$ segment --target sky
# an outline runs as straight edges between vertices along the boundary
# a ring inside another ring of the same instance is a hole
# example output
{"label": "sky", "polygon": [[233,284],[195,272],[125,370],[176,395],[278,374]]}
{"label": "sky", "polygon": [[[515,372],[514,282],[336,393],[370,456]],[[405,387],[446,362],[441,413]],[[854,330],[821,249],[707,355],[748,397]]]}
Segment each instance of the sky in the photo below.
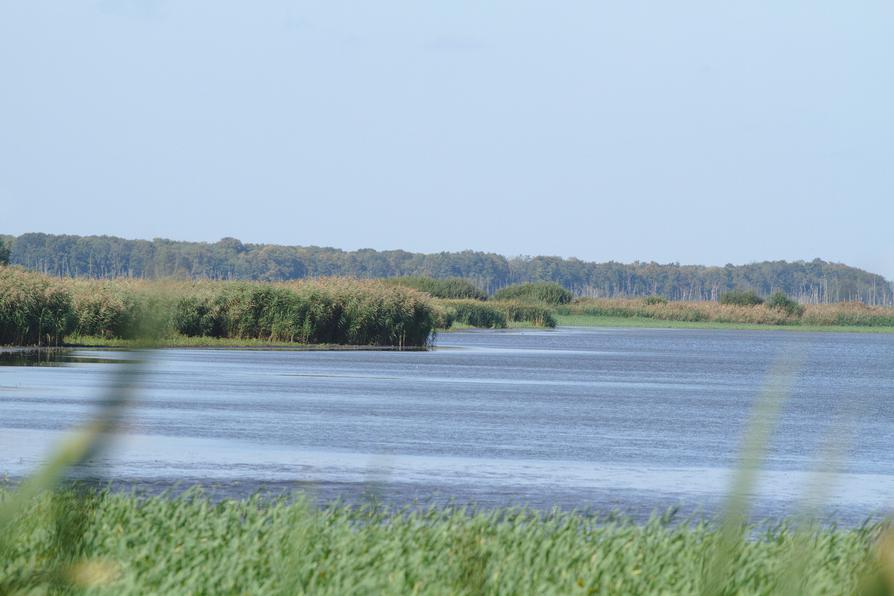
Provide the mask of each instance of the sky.
{"label": "sky", "polygon": [[881,1],[604,1],[296,2],[281,0],[242,2],[194,0],[0,1],[0,233],[42,232],[213,241],[229,235],[250,242],[439,252],[472,249],[509,255],[556,255],[596,261],[652,261],[718,265],[766,260],[826,259],[859,266],[894,279],[894,34],[894,2]]}

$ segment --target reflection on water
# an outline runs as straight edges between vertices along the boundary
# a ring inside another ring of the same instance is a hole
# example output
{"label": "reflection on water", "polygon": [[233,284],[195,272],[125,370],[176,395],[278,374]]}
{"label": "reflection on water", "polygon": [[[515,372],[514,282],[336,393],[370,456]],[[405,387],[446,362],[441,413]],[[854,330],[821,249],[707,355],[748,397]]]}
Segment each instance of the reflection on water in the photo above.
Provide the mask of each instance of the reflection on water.
{"label": "reflection on water", "polygon": [[72,364],[97,363],[127,363],[126,359],[98,355],[86,356],[75,350],[63,348],[17,349],[0,349],[0,366],[11,366],[15,367],[34,366],[51,367],[64,366]]}
{"label": "reflection on water", "polygon": [[[772,365],[794,351],[807,356],[784,408],[755,494],[759,513],[774,516],[792,512],[816,477],[828,436],[855,437],[844,448],[842,473],[828,482],[826,503],[837,522],[858,523],[864,516],[888,509],[894,490],[894,453],[889,449],[894,421],[894,336],[705,330],[563,329],[553,332],[464,332],[443,334],[433,352],[287,352],[197,349],[163,350],[156,355],[115,456],[93,464],[120,485],[156,490],[200,482],[223,496],[242,496],[263,487],[272,491],[311,486],[319,499],[356,498],[373,486],[385,501],[457,501],[487,505],[521,504],[622,510],[638,515],[679,503],[685,511],[713,511],[727,490],[731,470],[736,468],[740,434]],[[0,371],[0,472],[16,478],[37,466],[65,430],[90,418],[112,362],[128,358],[122,351],[80,350],[68,354],[65,368],[5,368]]]}

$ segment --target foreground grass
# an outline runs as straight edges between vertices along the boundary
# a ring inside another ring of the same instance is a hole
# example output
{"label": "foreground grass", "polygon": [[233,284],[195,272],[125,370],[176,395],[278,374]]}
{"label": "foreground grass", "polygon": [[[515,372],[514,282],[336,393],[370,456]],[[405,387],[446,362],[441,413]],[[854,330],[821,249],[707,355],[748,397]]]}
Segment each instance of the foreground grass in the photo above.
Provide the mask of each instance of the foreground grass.
{"label": "foreground grass", "polygon": [[639,317],[619,317],[592,315],[581,315],[577,314],[567,315],[557,314],[556,319],[559,326],[599,327],[642,328],[664,328],[738,330],[772,330],[814,332],[880,333],[894,333],[894,326],[865,326],[790,324],[782,325],[701,321],[681,321]]}
{"label": "foreground grass", "polygon": [[[38,497],[8,532],[5,551],[0,559],[0,593],[18,592],[41,593],[74,587],[76,592],[115,594],[162,593],[420,593],[447,594],[509,593],[528,594],[573,593],[695,593],[707,591],[706,570],[715,558],[720,538],[718,530],[704,524],[670,524],[658,517],[643,525],[559,512],[547,514],[508,509],[479,513],[448,509],[390,513],[371,508],[330,507],[320,510],[303,501],[264,503],[259,500],[211,502],[200,496],[138,499],[124,494],[58,494]],[[880,528],[818,529],[799,534],[782,527],[757,532],[743,531],[730,554],[736,567],[724,577],[718,593],[760,594],[785,591],[836,594],[855,593],[861,580],[876,565],[872,546]]]}

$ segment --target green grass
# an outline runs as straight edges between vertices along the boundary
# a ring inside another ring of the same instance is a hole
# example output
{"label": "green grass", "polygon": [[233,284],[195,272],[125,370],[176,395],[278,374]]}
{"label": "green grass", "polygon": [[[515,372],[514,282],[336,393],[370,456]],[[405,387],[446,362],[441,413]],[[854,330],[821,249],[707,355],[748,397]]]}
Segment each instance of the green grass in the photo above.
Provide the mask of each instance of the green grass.
{"label": "green grass", "polygon": [[894,327],[888,326],[876,326],[810,325],[793,324],[789,325],[780,325],[694,321],[683,321],[665,320],[642,317],[618,317],[587,315],[565,315],[557,314],[556,319],[559,326],[598,327],[645,328],[666,328],[740,330],[776,330],[810,332],[883,333],[894,333]]}
{"label": "green grass", "polygon": [[[685,594],[706,592],[706,571],[722,537],[716,527],[704,524],[671,524],[657,517],[644,524],[557,512],[545,514],[515,508],[473,513],[455,508],[389,512],[377,508],[313,507],[302,500],[265,503],[257,499],[213,503],[200,496],[140,499],[125,494],[57,494],[37,497],[9,530],[12,539],[0,560],[0,592],[45,593],[74,585],[74,591],[96,594],[192,593],[259,594],[470,594],[493,593],[520,594]],[[793,588],[804,593],[847,594],[855,592],[861,577],[874,566],[872,544],[879,528],[815,529],[800,534],[781,527],[767,530],[744,530],[733,543],[734,571],[723,577],[722,594],[764,594]],[[792,581],[792,568],[804,571]]]}

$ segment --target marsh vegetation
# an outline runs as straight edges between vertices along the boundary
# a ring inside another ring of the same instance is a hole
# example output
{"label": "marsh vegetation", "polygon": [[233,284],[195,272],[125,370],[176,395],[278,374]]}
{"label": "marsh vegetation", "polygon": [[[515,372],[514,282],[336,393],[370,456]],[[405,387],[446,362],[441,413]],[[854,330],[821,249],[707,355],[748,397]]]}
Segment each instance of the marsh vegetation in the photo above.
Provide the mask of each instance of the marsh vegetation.
{"label": "marsh vegetation", "polygon": [[219,340],[338,345],[418,347],[430,345],[435,329],[448,329],[456,323],[481,328],[502,328],[513,323],[552,327],[557,323],[546,303],[517,300],[490,300],[471,283],[460,280],[434,280],[423,278],[402,278],[391,280],[361,280],[349,278],[329,278],[284,282],[100,280],[56,278],[11,267],[0,267],[0,345],[60,345],[69,339],[93,345],[139,339],[167,346],[174,339],[182,345],[200,345],[196,338]]}
{"label": "marsh vegetation", "polygon": [[721,303],[708,301],[698,302],[673,302],[650,299],[577,299],[573,303],[556,308],[557,315],[568,316],[642,320],[646,325],[650,321],[662,321],[700,323],[723,323],[753,325],[801,327],[830,327],[879,328],[894,327],[894,308],[888,307],[870,306],[855,302],[814,305],[802,305],[781,294],[767,301],[754,304]]}
{"label": "marsh vegetation", "polygon": [[111,340],[186,338],[198,337],[312,344],[333,344],[411,347],[428,345],[435,323],[435,312],[430,296],[411,289],[378,282],[335,278],[284,283],[201,282],[59,279],[4,266],[0,271],[0,344],[29,345],[59,345],[70,335]]}
{"label": "marsh vegetation", "polygon": [[518,284],[502,289],[490,298],[467,280],[408,277],[384,280],[329,278],[283,282],[101,280],[58,278],[0,265],[0,345],[59,345],[70,339],[93,345],[149,337],[159,345],[198,345],[215,341],[410,347],[429,346],[436,329],[448,329],[456,325],[486,328],[514,326],[555,327],[560,317],[575,324],[609,324],[614,320],[787,326],[810,328],[815,327],[894,328],[894,307],[869,306],[859,302],[802,305],[778,291],[765,300],[753,292],[734,291],[722,294],[719,301],[671,301],[656,295],[633,299],[574,298],[569,291],[553,283]]}
{"label": "marsh vegetation", "polygon": [[545,282],[539,282],[535,283],[526,283],[513,285],[503,288],[495,293],[494,300],[515,300],[529,302],[537,302],[552,305],[568,304],[572,301],[573,297],[572,293],[557,283]]}
{"label": "marsh vegetation", "polygon": [[[800,525],[751,526],[656,517],[644,524],[610,516],[598,517],[578,512],[542,512],[513,508],[479,511],[451,508],[389,510],[373,504],[367,507],[315,506],[300,498],[272,502],[259,499],[213,501],[193,492],[184,497],[141,497],[61,486],[25,498],[0,490],[0,593],[363,593],[693,593],[716,594],[751,593],[889,593],[894,581],[889,562],[894,551],[894,539],[884,523],[847,529]],[[274,329],[294,330],[292,314],[306,307],[329,313],[323,306],[357,300],[356,309],[379,296],[383,305],[393,305],[394,292],[427,306],[432,326],[446,316],[456,321],[475,305],[479,325],[565,309],[610,306],[589,299],[552,307],[540,301],[438,300],[415,290],[352,280],[320,280],[306,285],[192,282],[97,282],[61,280],[9,269],[15,291],[7,289],[4,304],[29,304],[26,310],[95,335],[141,337],[159,332],[152,325],[201,338],[212,333],[272,338]],[[782,305],[696,305],[642,299],[613,308],[652,309],[703,308],[793,316]],[[839,305],[840,312],[871,307]]]}
{"label": "marsh vegetation", "polygon": [[[374,506],[351,508],[337,505],[319,509],[302,500],[267,502],[256,500],[212,502],[196,493],[177,498],[63,491],[36,497],[10,528],[0,564],[0,593],[85,592],[103,594],[183,593],[428,593],[482,594],[605,593],[625,594],[710,593],[715,594],[822,593],[827,594],[884,593],[892,580],[886,557],[891,553],[881,525],[849,529],[738,528],[731,542],[716,527],[705,523],[669,523],[670,518],[657,517],[642,526],[617,518],[554,511],[547,513],[518,509],[500,509],[483,512],[446,508],[391,511]],[[734,561],[734,569],[713,586],[710,569],[720,548]]]}

